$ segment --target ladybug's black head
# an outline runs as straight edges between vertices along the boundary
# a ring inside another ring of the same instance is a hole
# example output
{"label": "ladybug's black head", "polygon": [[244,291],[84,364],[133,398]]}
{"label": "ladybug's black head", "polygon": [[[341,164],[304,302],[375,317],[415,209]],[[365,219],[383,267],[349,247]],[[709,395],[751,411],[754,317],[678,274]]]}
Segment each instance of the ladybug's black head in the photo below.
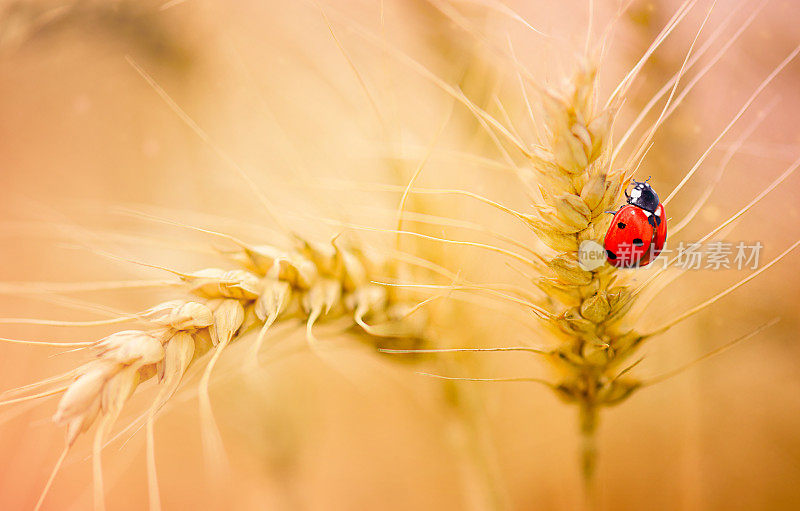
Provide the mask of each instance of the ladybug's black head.
{"label": "ladybug's black head", "polygon": [[627,202],[632,205],[653,213],[657,210],[660,201],[658,196],[652,187],[646,182],[638,182],[634,180],[634,186],[629,195],[627,193],[628,198]]}

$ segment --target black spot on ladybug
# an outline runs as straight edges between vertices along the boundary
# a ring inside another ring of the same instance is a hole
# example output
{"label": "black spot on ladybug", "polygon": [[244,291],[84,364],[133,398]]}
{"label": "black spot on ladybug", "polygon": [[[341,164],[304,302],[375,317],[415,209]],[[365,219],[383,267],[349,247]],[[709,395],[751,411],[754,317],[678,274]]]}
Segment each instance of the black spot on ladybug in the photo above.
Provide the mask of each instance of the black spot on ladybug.
{"label": "black spot on ladybug", "polygon": [[617,256],[610,250],[606,250],[608,259],[615,260],[617,259]]}
{"label": "black spot on ladybug", "polygon": [[642,239],[638,238],[634,238],[632,242],[633,245],[637,246],[641,246],[644,244]]}
{"label": "black spot on ladybug", "polygon": [[624,229],[626,226],[627,225],[623,222],[619,222],[617,225],[618,228],[620,229]]}

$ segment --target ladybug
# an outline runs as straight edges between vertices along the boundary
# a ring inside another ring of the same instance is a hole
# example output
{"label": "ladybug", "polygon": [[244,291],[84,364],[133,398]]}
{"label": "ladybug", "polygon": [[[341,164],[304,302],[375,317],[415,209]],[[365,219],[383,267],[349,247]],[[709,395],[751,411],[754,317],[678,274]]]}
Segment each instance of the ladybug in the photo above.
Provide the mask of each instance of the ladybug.
{"label": "ladybug", "polygon": [[667,233],[665,210],[653,188],[647,183],[649,179],[643,182],[633,181],[634,186],[630,193],[626,192],[627,204],[614,213],[614,217],[606,235],[604,244],[609,264],[622,268],[640,267],[648,264],[658,256],[665,244]]}

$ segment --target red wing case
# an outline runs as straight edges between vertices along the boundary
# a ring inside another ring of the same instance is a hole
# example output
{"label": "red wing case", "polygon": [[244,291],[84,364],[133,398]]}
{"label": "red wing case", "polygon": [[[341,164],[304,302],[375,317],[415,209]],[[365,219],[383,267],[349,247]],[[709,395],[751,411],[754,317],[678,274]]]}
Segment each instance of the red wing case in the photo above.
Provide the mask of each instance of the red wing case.
{"label": "red wing case", "polygon": [[650,249],[642,258],[639,263],[639,266],[644,266],[656,259],[664,247],[667,235],[667,226],[665,210],[662,204],[659,204],[655,214],[655,218],[660,218],[660,221],[656,227],[652,245]]}
{"label": "red wing case", "polygon": [[[604,244],[609,264],[621,268],[628,268],[638,266],[643,257],[647,254],[654,239],[654,228],[649,222],[647,213],[641,208],[631,205],[626,205],[615,214],[606,236]],[[666,228],[663,218],[661,224]]]}

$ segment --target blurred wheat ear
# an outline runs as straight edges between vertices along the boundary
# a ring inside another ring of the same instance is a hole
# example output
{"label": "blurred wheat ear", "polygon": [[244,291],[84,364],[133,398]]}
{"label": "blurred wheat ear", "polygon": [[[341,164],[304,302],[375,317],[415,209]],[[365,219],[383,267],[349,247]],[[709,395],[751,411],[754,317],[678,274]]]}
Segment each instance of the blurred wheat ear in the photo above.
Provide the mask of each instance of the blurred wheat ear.
{"label": "blurred wheat ear", "polygon": [[[159,390],[149,409],[125,429],[144,421],[146,426],[148,478],[151,509],[160,509],[160,504],[155,462],[153,424],[155,417],[177,390],[190,364],[205,364],[198,389],[204,448],[211,462],[210,468],[218,470],[225,458],[213,415],[208,389],[213,369],[224,349],[253,330],[259,331],[251,347],[250,364],[255,368],[271,326],[278,321],[304,320],[309,347],[323,358],[327,356],[317,345],[312,327],[319,321],[337,321],[359,326],[371,335],[396,339],[419,339],[425,332],[403,319],[409,314],[407,308],[391,296],[384,287],[370,283],[374,279],[392,277],[391,265],[340,239],[321,245],[304,241],[296,236],[293,248],[283,250],[272,246],[252,246],[229,236],[218,235],[239,246],[225,254],[239,269],[210,268],[190,273],[165,269],[178,280],[161,284],[193,297],[164,302],[138,314],[100,322],[106,324],[136,322],[143,324],[145,329],[119,331],[95,342],[67,343],[30,343],[92,350],[95,358],[72,371],[19,389],[29,395],[6,400],[2,404],[16,403],[56,394],[62,395],[53,421],[67,426],[66,445],[37,504],[38,509],[69,450],[80,435],[96,424],[93,448],[95,508],[105,508],[101,453],[111,430],[127,400],[141,382],[156,378]],[[17,322],[82,326],[88,322],[57,322],[5,319],[6,325]],[[5,339],[9,342],[29,343],[25,341]],[[142,281],[142,285],[160,285]],[[89,284],[81,290],[92,290]]]}

